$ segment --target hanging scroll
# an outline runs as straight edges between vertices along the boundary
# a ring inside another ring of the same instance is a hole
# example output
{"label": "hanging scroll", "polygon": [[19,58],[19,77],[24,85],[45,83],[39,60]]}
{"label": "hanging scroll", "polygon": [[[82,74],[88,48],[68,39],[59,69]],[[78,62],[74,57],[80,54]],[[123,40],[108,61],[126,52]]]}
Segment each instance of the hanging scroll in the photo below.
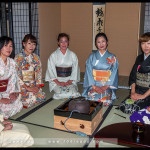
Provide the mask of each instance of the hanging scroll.
{"label": "hanging scroll", "polygon": [[104,23],[105,19],[104,21],[105,13],[105,3],[93,3],[93,39],[92,37],[93,41],[93,45],[92,43],[93,47],[93,50],[97,50],[96,46],[95,45],[95,37],[97,33],[105,32],[104,31]]}

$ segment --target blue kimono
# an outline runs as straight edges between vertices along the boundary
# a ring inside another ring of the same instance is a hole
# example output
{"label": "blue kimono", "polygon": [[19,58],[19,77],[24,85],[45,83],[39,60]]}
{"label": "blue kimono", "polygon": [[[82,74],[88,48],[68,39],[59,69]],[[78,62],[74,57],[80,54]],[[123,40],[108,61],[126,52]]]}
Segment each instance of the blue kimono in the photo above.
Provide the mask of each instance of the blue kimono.
{"label": "blue kimono", "polygon": [[[86,68],[84,77],[84,81],[83,85],[84,89],[82,95],[83,96],[87,98],[89,100],[91,100],[103,102],[104,105],[110,105],[112,102],[112,100],[116,99],[115,91],[118,87],[118,62],[115,56],[106,50],[104,54],[102,55],[97,49],[97,51],[92,53],[89,57],[86,62]],[[92,85],[95,85],[100,87],[105,85],[109,85],[110,87],[104,92],[106,93],[97,93],[97,92],[93,90]],[[101,71],[105,72],[103,74],[110,72],[110,77],[108,74],[107,78],[109,79],[106,79],[106,77],[100,77],[100,75],[96,76],[98,75],[100,70]],[[95,70],[97,72],[95,76],[94,74]]]}

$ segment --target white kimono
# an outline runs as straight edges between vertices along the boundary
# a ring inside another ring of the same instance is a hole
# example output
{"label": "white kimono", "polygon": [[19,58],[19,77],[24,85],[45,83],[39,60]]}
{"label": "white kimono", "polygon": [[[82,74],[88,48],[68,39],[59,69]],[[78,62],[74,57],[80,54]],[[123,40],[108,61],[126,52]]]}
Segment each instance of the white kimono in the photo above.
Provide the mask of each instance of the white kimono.
{"label": "white kimono", "polygon": [[[31,136],[29,131],[27,127],[25,125],[17,123],[13,123],[13,128],[11,130],[3,131],[2,131],[4,128],[2,124],[0,122],[0,147],[25,147],[32,146],[34,144],[34,140],[32,136]],[[2,123],[3,119],[3,115],[0,114],[0,120]]]}
{"label": "white kimono", "polygon": [[[65,55],[60,51],[60,48],[59,48],[51,54],[48,60],[47,69],[45,79],[45,81],[49,81],[49,85],[50,93],[53,89],[54,93],[53,98],[56,99],[71,98],[80,96],[80,94],[78,91],[77,82],[81,81],[80,80],[80,70],[78,64],[78,59],[75,53],[67,49]],[[68,67],[72,67],[72,71],[70,76],[64,77],[59,77],[57,76],[56,67],[63,67],[67,68]],[[68,86],[60,86],[58,85],[52,80],[56,79],[61,82],[66,82],[69,80],[73,80],[72,84]]]}
{"label": "white kimono", "polygon": [[15,63],[13,59],[8,57],[7,58],[7,65],[5,65],[5,64],[1,57],[0,58],[0,80],[4,80],[8,79],[9,81],[8,80],[7,90],[3,92],[0,92],[0,99],[4,98],[8,98],[9,99],[10,94],[13,93],[18,93],[18,95],[19,95],[15,101],[9,104],[0,103],[0,114],[3,114],[6,119],[7,119],[12,116],[21,111],[23,107],[21,100],[21,95],[19,94],[20,90],[19,79],[17,75],[17,73],[15,67]]}

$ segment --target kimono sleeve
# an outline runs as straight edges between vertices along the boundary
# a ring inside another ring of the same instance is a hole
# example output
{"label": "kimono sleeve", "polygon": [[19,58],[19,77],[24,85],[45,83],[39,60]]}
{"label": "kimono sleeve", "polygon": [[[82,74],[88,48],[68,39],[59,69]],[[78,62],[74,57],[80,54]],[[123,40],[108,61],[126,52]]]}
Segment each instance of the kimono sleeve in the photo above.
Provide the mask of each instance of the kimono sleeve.
{"label": "kimono sleeve", "polygon": [[86,63],[86,67],[85,71],[84,80],[83,87],[88,87],[96,84],[95,83],[93,76],[93,68],[92,63],[93,59],[93,55],[91,54],[87,60]]}
{"label": "kimono sleeve", "polygon": [[9,95],[12,93],[16,93],[20,92],[20,86],[18,80],[19,80],[18,77],[15,67],[15,63],[12,59],[10,63],[11,63],[11,64],[9,72],[10,71],[11,72],[11,76],[9,77],[8,86],[7,84],[7,89],[3,94],[3,98],[9,98]]}
{"label": "kimono sleeve", "polygon": [[23,82],[22,73],[22,67],[21,67],[23,60],[24,62],[23,58],[23,56],[22,58],[19,54],[15,56],[14,60],[16,64],[15,66],[16,68],[17,74],[19,79],[19,83],[20,85],[24,85],[26,83]]}
{"label": "kimono sleeve", "polygon": [[132,69],[130,73],[129,80],[129,86],[130,86],[134,83],[136,83],[136,75],[138,64],[138,56],[137,58],[134,65],[133,65]]}
{"label": "kimono sleeve", "polygon": [[107,81],[106,85],[109,85],[111,87],[109,88],[116,89],[118,88],[118,64],[119,66],[117,58],[114,56],[112,56],[114,60],[114,62],[112,66],[111,75],[109,79],[109,81]]}
{"label": "kimono sleeve", "polygon": [[20,92],[19,78],[18,77],[17,72],[15,68],[15,62],[13,62],[12,74],[10,78],[9,79],[7,92],[8,90],[9,94],[12,93],[16,92]]}
{"label": "kimono sleeve", "polygon": [[55,55],[51,55],[48,60],[46,73],[45,77],[45,81],[51,81],[55,79],[57,79],[56,69],[55,65],[55,61],[57,61],[54,56]]}
{"label": "kimono sleeve", "polygon": [[36,84],[41,84],[42,82],[42,65],[39,57],[37,56],[35,56],[35,59],[37,59],[36,63],[37,63],[35,67],[35,80]]}
{"label": "kimono sleeve", "polygon": [[79,82],[80,80],[80,69],[78,63],[78,59],[75,53],[72,53],[73,64],[72,65],[72,71],[71,75],[70,80],[72,80],[76,82]]}

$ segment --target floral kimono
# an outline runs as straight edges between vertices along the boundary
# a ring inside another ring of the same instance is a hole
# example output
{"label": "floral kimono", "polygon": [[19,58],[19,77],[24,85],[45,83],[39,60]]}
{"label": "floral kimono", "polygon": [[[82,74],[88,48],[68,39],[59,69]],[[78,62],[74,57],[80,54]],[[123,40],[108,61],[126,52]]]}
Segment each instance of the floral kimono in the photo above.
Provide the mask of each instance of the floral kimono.
{"label": "floral kimono", "polygon": [[[82,95],[83,96],[87,98],[88,100],[92,100],[96,101],[103,102],[104,105],[110,105],[112,102],[112,100],[116,99],[115,90],[116,89],[118,88],[118,62],[115,56],[106,50],[104,54],[102,56],[98,49],[97,51],[92,53],[89,57],[86,62],[86,68],[85,73],[83,86],[84,88]],[[105,85],[109,85],[110,87],[104,92],[106,93],[97,93],[92,87],[92,85],[95,85],[100,87]]]}
{"label": "floral kimono", "polygon": [[8,100],[11,93],[15,93],[17,97],[17,99],[13,102],[9,104],[6,104],[0,103],[0,114],[2,114],[3,115],[5,119],[7,119],[12,116],[21,111],[23,106],[21,100],[21,98],[19,94],[20,90],[19,81],[15,67],[15,63],[14,60],[8,57],[7,60],[7,64],[6,66],[2,58],[0,56],[0,99],[4,98],[8,98]]}
{"label": "floral kimono", "polygon": [[[144,54],[144,53],[138,56],[130,74],[129,79],[129,85],[132,85],[134,83],[136,84],[135,89],[136,93],[141,94],[143,95],[146,91],[150,89],[150,55],[146,58]],[[121,103],[119,107],[119,109],[125,113],[131,114],[144,108],[147,106],[150,106],[150,96],[149,96],[144,99],[140,99],[132,102],[133,103],[128,103],[128,101],[126,99]],[[130,94],[129,97],[127,99],[130,98]]]}
{"label": "floral kimono", "polygon": [[25,83],[27,86],[34,87],[37,85],[41,85],[42,83],[42,71],[40,58],[36,54],[32,53],[33,54],[27,55],[22,49],[21,53],[17,54],[15,57],[16,67],[18,75],[20,80],[21,90],[21,99],[23,104],[26,109],[27,106],[27,108],[32,106],[37,103],[44,101],[46,98],[46,96],[44,92],[43,93],[41,87],[38,93],[36,93],[30,92],[26,90],[23,86]]}
{"label": "floral kimono", "polygon": [[[48,60],[47,70],[46,72],[45,81],[49,81],[49,83],[50,93],[53,89],[54,93],[53,98],[56,99],[71,98],[80,96],[80,94],[78,91],[77,82],[80,81],[80,70],[78,64],[78,59],[75,53],[71,51],[68,48],[64,56],[59,47],[57,50],[52,53]],[[68,80],[72,80],[72,84],[68,86],[60,86],[58,85],[52,80],[56,79],[61,82],[67,82]]]}

